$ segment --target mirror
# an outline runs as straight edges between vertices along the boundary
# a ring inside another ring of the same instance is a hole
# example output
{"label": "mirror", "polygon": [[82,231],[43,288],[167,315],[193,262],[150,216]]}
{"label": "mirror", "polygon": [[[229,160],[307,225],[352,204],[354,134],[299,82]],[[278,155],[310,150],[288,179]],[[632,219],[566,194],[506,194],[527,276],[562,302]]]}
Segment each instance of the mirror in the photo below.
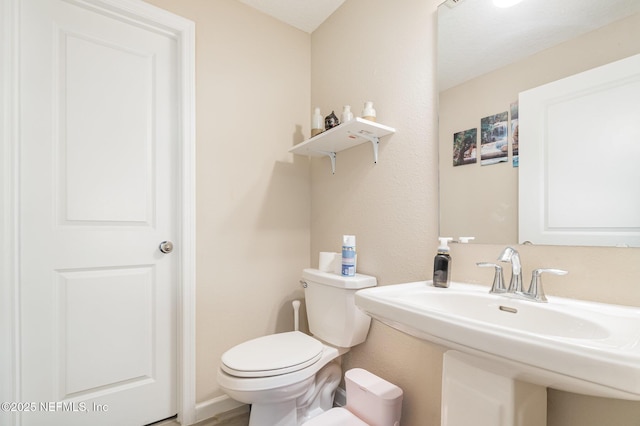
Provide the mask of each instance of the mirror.
{"label": "mirror", "polygon": [[623,0],[524,0],[509,8],[497,8],[491,0],[448,0],[438,7],[439,150],[440,200],[440,236],[474,236],[476,242],[490,244],[518,244],[518,152],[513,137],[518,115],[517,101],[519,93],[608,63],[640,53],[640,2]]}

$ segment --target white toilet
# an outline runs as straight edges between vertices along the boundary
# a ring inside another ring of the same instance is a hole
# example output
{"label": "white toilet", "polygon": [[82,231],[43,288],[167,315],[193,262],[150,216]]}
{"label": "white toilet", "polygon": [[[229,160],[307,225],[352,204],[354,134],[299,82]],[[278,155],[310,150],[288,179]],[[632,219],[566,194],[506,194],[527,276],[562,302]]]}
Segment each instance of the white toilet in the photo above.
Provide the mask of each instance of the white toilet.
{"label": "white toilet", "polygon": [[309,328],[314,337],[296,331],[265,336],[245,342],[230,349],[222,355],[217,380],[221,388],[233,399],[252,405],[249,426],[298,426],[310,419],[332,408],[334,394],[342,375],[338,357],[365,340],[369,329],[371,319],[357,308],[354,301],[355,292],[359,289],[377,285],[375,277],[358,274],[354,277],[347,277],[314,269],[305,269],[302,275]]}

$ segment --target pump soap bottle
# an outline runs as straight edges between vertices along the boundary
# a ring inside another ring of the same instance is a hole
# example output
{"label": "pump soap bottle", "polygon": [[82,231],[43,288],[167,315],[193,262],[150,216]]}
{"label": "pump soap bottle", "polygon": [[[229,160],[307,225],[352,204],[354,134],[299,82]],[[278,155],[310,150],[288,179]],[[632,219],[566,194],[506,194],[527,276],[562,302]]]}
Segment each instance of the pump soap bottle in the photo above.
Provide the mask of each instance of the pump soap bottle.
{"label": "pump soap bottle", "polygon": [[449,252],[448,241],[452,241],[452,238],[446,237],[439,237],[440,243],[437,254],[434,259],[433,278],[433,286],[438,287],[445,288],[449,287],[450,281],[451,264],[452,262]]}

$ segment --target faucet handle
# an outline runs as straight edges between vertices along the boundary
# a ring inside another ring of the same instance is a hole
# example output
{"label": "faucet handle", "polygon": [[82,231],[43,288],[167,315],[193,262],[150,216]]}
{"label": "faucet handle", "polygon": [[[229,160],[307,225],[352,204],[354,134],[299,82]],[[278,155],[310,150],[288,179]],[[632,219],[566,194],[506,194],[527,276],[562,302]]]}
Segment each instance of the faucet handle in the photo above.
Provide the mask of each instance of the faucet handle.
{"label": "faucet handle", "polygon": [[505,293],[506,289],[504,283],[502,268],[500,265],[494,263],[484,262],[477,262],[476,265],[480,267],[495,267],[495,273],[492,287],[489,293]]}
{"label": "faucet handle", "polygon": [[528,297],[536,301],[541,302],[547,302],[542,285],[542,279],[541,277],[542,273],[547,273],[557,275],[566,275],[568,271],[559,269],[547,268],[542,268],[540,269],[535,269],[532,273],[532,278],[530,286],[527,292],[523,293]]}

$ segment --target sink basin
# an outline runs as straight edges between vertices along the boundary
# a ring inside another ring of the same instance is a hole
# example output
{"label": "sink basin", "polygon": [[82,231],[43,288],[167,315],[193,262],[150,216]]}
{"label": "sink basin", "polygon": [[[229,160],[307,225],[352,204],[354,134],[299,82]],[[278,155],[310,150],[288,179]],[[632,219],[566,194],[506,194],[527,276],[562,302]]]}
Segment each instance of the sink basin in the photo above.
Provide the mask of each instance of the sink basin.
{"label": "sink basin", "polygon": [[640,308],[627,307],[548,296],[549,303],[538,303],[509,296],[490,294],[488,287],[454,282],[447,288],[435,288],[430,280],[412,283],[375,287],[358,291],[355,296],[356,305],[371,316],[390,326],[409,334],[487,360],[487,369],[511,378],[571,392],[604,397],[634,400],[640,400]]}

